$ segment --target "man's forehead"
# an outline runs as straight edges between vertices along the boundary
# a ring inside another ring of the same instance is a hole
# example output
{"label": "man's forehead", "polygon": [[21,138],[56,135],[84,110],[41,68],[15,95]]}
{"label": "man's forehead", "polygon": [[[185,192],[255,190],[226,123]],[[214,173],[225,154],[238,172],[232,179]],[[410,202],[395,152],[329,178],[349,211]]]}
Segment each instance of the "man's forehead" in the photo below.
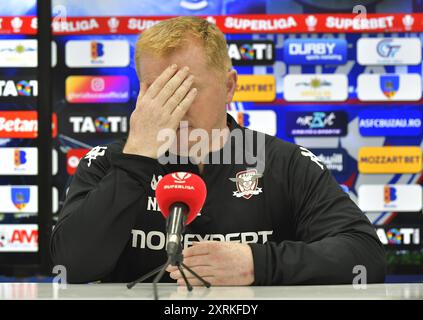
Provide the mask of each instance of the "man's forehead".
{"label": "man's forehead", "polygon": [[144,53],[140,55],[140,73],[145,81],[153,80],[159,76],[166,68],[172,64],[177,64],[179,69],[187,65],[190,69],[191,73],[200,75],[207,66],[207,64],[204,49],[195,45],[190,45],[189,47],[179,48],[168,54],[160,55],[149,53]]}

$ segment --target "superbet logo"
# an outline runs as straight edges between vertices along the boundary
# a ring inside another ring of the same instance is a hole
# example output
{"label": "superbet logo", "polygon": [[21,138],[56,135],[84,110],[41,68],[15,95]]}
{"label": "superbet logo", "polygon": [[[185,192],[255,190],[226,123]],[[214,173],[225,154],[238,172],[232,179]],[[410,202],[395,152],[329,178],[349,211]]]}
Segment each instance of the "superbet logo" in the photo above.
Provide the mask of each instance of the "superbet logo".
{"label": "superbet logo", "polygon": [[86,148],[83,148],[79,149],[70,149],[67,153],[67,173],[70,175],[74,175],[80,161],[90,150],[91,149]]}
{"label": "superbet logo", "polygon": [[[36,138],[38,133],[38,120],[36,111],[0,111],[0,138]],[[52,131],[53,137],[57,137],[57,116],[53,112],[52,119]]]}

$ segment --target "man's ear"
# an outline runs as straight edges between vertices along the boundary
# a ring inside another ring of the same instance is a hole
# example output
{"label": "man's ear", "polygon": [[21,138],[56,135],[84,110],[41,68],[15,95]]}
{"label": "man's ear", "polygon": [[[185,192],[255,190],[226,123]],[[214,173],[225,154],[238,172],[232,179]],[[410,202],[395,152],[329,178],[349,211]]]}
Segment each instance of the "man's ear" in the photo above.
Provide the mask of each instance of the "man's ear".
{"label": "man's ear", "polygon": [[227,77],[226,88],[226,102],[227,104],[231,102],[232,102],[233,96],[235,92],[237,84],[237,74],[236,70],[232,69],[231,70],[227,72],[226,77]]}

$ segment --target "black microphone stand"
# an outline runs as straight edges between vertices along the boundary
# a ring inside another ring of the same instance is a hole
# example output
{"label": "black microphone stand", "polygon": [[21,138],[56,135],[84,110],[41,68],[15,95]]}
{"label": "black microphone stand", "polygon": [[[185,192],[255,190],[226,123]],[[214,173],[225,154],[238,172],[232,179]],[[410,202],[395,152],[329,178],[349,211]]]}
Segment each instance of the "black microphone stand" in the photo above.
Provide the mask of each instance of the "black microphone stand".
{"label": "black microphone stand", "polygon": [[187,287],[188,291],[192,291],[193,289],[186,276],[184,270],[185,269],[202,282],[205,287],[210,288],[211,284],[205,280],[191,269],[183,263],[182,246],[179,244],[177,247],[175,254],[168,254],[168,258],[165,264],[162,265],[132,282],[127,284],[127,288],[130,289],[138,283],[142,282],[154,275],[157,274],[153,281],[154,295],[154,299],[158,301],[157,283],[160,281],[169,265],[177,266],[182,276]]}

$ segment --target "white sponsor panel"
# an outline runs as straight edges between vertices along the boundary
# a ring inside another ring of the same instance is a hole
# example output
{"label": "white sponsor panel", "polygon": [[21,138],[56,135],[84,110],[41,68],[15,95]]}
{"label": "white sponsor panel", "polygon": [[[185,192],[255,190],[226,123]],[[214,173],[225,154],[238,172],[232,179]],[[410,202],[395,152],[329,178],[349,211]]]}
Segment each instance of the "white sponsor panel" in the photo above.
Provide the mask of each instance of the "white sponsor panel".
{"label": "white sponsor panel", "polygon": [[128,41],[116,40],[71,40],[66,43],[65,54],[66,65],[71,68],[110,67],[127,67],[130,62],[130,47]]}
{"label": "white sponsor panel", "polygon": [[348,97],[348,79],[346,75],[340,74],[290,74],[285,76],[283,83],[284,99],[288,101],[345,101]]}
{"label": "white sponsor panel", "polygon": [[261,110],[253,111],[247,110],[249,111],[227,111],[241,126],[270,135],[276,135],[277,131],[277,120],[276,113],[271,110]]}
{"label": "white sponsor panel", "polygon": [[418,65],[422,60],[421,48],[422,44],[419,38],[360,38],[357,42],[357,60],[359,64],[364,65]]}
{"label": "white sponsor panel", "polygon": [[[0,67],[17,67],[15,68],[23,67],[34,68],[38,66],[37,55],[37,40],[33,39],[29,39],[13,40],[5,39],[7,40],[0,40]],[[52,42],[52,66],[56,66],[57,62],[57,46],[55,42]]]}
{"label": "white sponsor panel", "polygon": [[367,212],[381,212],[385,211],[408,212],[419,212],[422,208],[422,187],[419,185],[361,185],[358,190],[358,204],[361,210]]}
{"label": "white sponsor panel", "polygon": [[[38,213],[38,186],[34,185],[4,185],[0,187],[0,212],[5,213]],[[53,187],[52,190],[52,207],[54,213],[58,211],[58,192],[57,188]]]}
{"label": "white sponsor panel", "polygon": [[[0,158],[2,161],[0,168],[0,175],[38,175],[38,149],[35,147],[14,148],[4,147],[0,147]],[[58,171],[58,154],[56,150],[53,150],[52,155],[52,174],[56,175]]]}
{"label": "white sponsor panel", "polygon": [[38,224],[0,224],[0,252],[38,252]]}
{"label": "white sponsor panel", "polygon": [[422,93],[422,80],[420,74],[359,74],[357,81],[357,96],[359,100],[364,101],[417,101],[421,99]]}

